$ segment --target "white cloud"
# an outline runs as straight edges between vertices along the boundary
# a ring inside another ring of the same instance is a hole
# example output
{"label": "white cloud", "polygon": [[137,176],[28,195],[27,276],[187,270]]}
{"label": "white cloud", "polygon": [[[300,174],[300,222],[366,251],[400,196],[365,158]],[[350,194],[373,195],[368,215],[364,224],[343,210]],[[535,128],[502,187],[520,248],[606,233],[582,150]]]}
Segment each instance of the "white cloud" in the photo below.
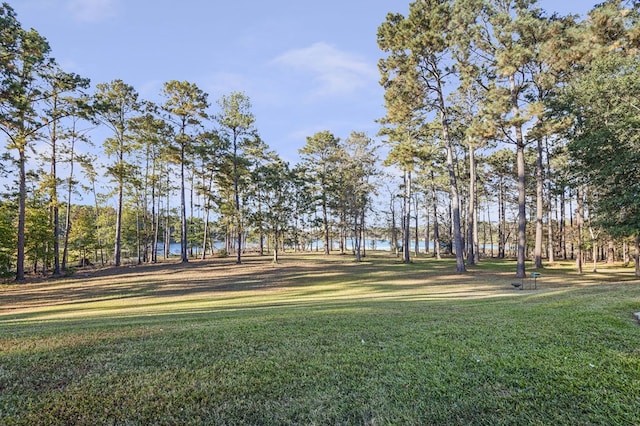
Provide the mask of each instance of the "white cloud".
{"label": "white cloud", "polygon": [[67,4],[67,8],[76,20],[84,22],[96,22],[110,18],[116,15],[116,0],[68,0]]}
{"label": "white cloud", "polygon": [[377,77],[377,70],[373,65],[352,54],[340,50],[326,43],[318,42],[308,47],[290,50],[275,58],[272,63],[312,74],[317,86],[312,94],[317,97],[326,97],[340,95],[349,95],[361,88],[375,84]]}

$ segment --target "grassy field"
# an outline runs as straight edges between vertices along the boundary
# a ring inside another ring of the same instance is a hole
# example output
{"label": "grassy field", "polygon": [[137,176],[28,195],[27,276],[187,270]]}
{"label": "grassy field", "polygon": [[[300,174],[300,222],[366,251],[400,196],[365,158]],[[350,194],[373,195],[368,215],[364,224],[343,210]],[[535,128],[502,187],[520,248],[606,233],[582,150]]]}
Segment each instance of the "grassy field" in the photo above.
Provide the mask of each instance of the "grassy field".
{"label": "grassy field", "polygon": [[386,254],[377,253],[358,265],[349,256],[285,255],[280,265],[272,265],[269,258],[249,257],[240,267],[225,259],[76,272],[71,278],[0,285],[0,425],[71,424],[75,425],[288,424],[488,424],[565,424],[640,425],[640,326],[631,316],[640,310],[640,286],[631,269],[601,267],[601,272],[577,275],[568,264],[550,265],[544,269],[537,290],[516,290],[512,287],[514,262],[487,260],[464,275],[456,274],[453,261],[418,258],[409,266]]}

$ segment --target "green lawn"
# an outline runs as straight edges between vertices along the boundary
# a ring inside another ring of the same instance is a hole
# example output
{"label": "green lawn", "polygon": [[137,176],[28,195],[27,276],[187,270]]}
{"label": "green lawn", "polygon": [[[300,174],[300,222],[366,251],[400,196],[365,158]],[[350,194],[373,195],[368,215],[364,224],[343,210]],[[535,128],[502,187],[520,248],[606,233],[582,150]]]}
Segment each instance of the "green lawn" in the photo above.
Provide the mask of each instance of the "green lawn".
{"label": "green lawn", "polygon": [[171,264],[92,272],[78,271],[72,278],[0,286],[0,424],[146,425],[151,424],[489,424],[567,424],[640,425],[640,326],[631,316],[640,310],[640,286],[631,269],[608,269],[578,277],[566,263],[544,269],[536,291],[513,290],[513,262],[488,260],[465,275],[455,274],[452,260],[419,259],[409,266],[381,253],[361,264],[355,264],[349,256],[286,255],[278,266],[252,256],[240,267],[223,259],[179,265]]}

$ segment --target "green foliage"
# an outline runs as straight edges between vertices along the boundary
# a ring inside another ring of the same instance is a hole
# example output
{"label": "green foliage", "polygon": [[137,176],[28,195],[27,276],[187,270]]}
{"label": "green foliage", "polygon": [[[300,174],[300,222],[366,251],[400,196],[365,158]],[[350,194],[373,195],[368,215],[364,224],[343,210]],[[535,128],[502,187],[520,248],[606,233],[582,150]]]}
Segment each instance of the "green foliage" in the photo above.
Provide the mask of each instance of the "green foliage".
{"label": "green foliage", "polygon": [[578,179],[583,178],[590,186],[595,196],[594,203],[596,218],[612,234],[624,236],[637,235],[640,231],[640,202],[637,196],[640,190],[640,184],[637,178],[637,165],[640,160],[640,138],[638,131],[640,124],[637,99],[640,95],[640,62],[636,56],[626,57],[607,55],[593,61],[590,67],[567,90],[567,104],[576,117],[569,149],[574,161],[574,171]]}
{"label": "green foliage", "polygon": [[53,244],[53,234],[51,231],[48,202],[40,196],[34,196],[29,198],[27,205],[25,220],[25,247],[26,261],[31,263],[34,268],[34,272],[46,272],[52,266]]}
{"label": "green foliage", "polygon": [[15,225],[16,221],[16,206],[12,203],[5,201],[0,201],[0,276],[7,276],[12,272],[15,264],[15,258],[16,242],[17,238]]}

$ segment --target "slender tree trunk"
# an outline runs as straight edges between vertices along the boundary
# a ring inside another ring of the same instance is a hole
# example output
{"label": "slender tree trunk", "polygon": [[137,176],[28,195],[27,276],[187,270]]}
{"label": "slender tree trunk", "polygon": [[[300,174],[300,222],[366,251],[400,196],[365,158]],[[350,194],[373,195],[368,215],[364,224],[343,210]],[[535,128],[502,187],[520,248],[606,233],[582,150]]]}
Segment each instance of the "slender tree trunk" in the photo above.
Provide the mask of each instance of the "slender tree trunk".
{"label": "slender tree trunk", "polygon": [[165,230],[164,235],[165,233],[164,240],[164,258],[168,260],[170,253],[171,236],[170,217],[171,213],[170,208],[170,180],[169,173],[167,173],[167,190],[166,203]]}
{"label": "slender tree trunk", "polygon": [[584,221],[584,207],[582,190],[579,187],[576,192],[577,200],[577,256],[576,265],[579,273],[582,274],[583,270],[582,232]]}
{"label": "slender tree trunk", "polygon": [[439,226],[439,222],[437,213],[438,199],[437,193],[435,185],[435,179],[433,171],[431,172],[432,190],[433,212],[433,235],[434,251],[434,255],[437,260],[441,259],[440,239]]}
{"label": "slender tree trunk", "polygon": [[540,136],[537,141],[536,175],[536,228],[535,237],[534,258],[535,268],[543,268],[542,259],[543,231],[544,195],[543,191],[544,185],[543,156],[543,142]]}
{"label": "slender tree trunk", "polygon": [[[73,187],[73,182],[75,158],[74,153],[75,138],[72,137],[70,149],[70,167],[67,185],[67,203],[65,213],[66,213],[65,222],[65,233],[63,245],[63,251],[61,268],[64,272],[67,269],[68,253],[69,235],[71,231],[71,199]],[[84,263],[84,256],[82,260]]]}
{"label": "slender tree trunk", "polygon": [[565,188],[563,187],[560,193],[560,211],[559,226],[560,240],[562,259],[567,260],[568,256],[567,251],[566,228],[566,209]]}
{"label": "slender tree trunk", "polygon": [[356,259],[356,262],[361,262],[361,245],[362,231],[360,226],[358,222],[359,213],[355,213],[353,217],[354,221],[353,226],[353,239],[354,251]]}
{"label": "slender tree trunk", "polygon": [[[461,229],[460,199],[458,190],[457,181],[454,164],[453,147],[453,143],[450,136],[449,121],[444,108],[445,103],[442,88],[438,87],[439,103],[441,107],[441,121],[443,132],[443,138],[446,143],[447,161],[447,167],[449,178],[452,212],[453,242],[455,246],[456,265],[456,269],[458,273],[466,272],[463,249],[463,241]],[[441,82],[438,80],[439,87]]]}
{"label": "slender tree trunk", "polygon": [[322,208],[323,220],[324,242],[324,254],[329,256],[330,252],[329,229],[328,218],[328,209],[326,197],[326,194],[323,193],[322,198]]}
{"label": "slender tree trunk", "polygon": [[189,209],[190,213],[188,217],[185,218],[186,227],[187,231],[185,237],[187,247],[188,257],[194,257],[194,251],[193,242],[189,239],[193,235],[194,203],[194,186],[195,174],[193,170],[191,170],[190,177],[189,200]]}
{"label": "slender tree trunk", "polygon": [[635,268],[635,276],[636,278],[640,278],[640,234],[636,235],[635,242],[635,262],[634,260]]}
{"label": "slender tree trunk", "polygon": [[[158,238],[159,218],[156,212],[156,178],[155,159],[153,159],[152,174],[153,177],[151,187],[151,215],[152,239],[151,260],[152,264],[157,262],[157,248]],[[158,208],[158,212],[160,211]]]}
{"label": "slender tree trunk", "polygon": [[495,257],[494,256],[494,237],[493,228],[490,215],[490,209],[488,205],[487,207],[487,221],[489,229],[490,253],[491,258]]}
{"label": "slender tree trunk", "polygon": [[[517,174],[518,182],[517,186],[518,190],[518,219],[517,242],[517,250],[516,255],[517,259],[516,274],[516,278],[524,278],[526,275],[525,265],[526,257],[526,189],[525,158],[524,154],[525,146],[522,129],[522,125],[518,123],[514,127],[516,139],[516,154]],[[515,77],[513,74],[509,76],[511,95],[511,105],[514,118],[520,115]]]}
{"label": "slender tree trunk", "polygon": [[185,151],[184,142],[181,145],[181,153],[180,176],[181,181],[180,196],[181,206],[180,204],[181,230],[181,263],[188,263],[187,242],[187,227],[186,204],[185,179]]}
{"label": "slender tree trunk", "polygon": [[[60,235],[59,212],[57,188],[57,122],[55,119],[52,124],[51,145],[51,195],[52,217],[53,247],[53,256],[54,260],[53,271],[53,276],[59,276],[61,272],[60,257],[60,249],[59,245]],[[56,109],[55,102],[54,104],[54,110]]]}
{"label": "slender tree trunk", "polygon": [[[569,202],[569,216],[570,220],[569,223],[570,227],[570,231],[573,232],[575,231],[574,226],[574,218],[573,209],[572,196],[570,193]],[[572,238],[570,246],[570,258],[573,260],[575,257],[575,253],[574,249],[575,249],[574,241]]]}
{"label": "slender tree trunk", "polygon": [[367,208],[367,202],[363,203],[363,207],[361,213],[361,218],[360,222],[361,228],[361,241],[362,253],[362,257],[366,257],[366,251],[367,251],[366,247],[367,235],[365,221],[366,214],[365,213]]}
{"label": "slender tree trunk", "polygon": [[425,248],[425,252],[427,255],[430,251],[429,243],[430,241],[430,231],[431,233],[430,226],[431,224],[430,215],[427,195],[425,191],[425,231],[424,238]]}
{"label": "slender tree trunk", "polygon": [[278,255],[279,246],[278,241],[278,231],[277,226],[274,231],[274,238],[273,257],[273,263],[278,263],[279,260]]}
{"label": "slender tree trunk", "polygon": [[122,221],[123,199],[123,186],[122,177],[119,178],[117,209],[116,216],[115,238],[114,253],[114,262],[115,266],[121,266],[121,233]]}
{"label": "slender tree trunk", "polygon": [[592,249],[593,265],[592,272],[597,272],[598,251],[598,249],[597,241],[593,239],[592,243]]}
{"label": "slender tree trunk", "polygon": [[[554,208],[555,210],[554,198],[552,194],[552,186],[551,177],[549,176],[547,180],[548,183],[547,188],[548,202],[549,206],[548,217],[548,229],[547,236],[548,252],[547,259],[549,263],[555,262],[555,244],[554,239],[553,224]],[[549,143],[547,138],[545,146],[546,154],[546,169],[548,174],[552,173],[551,172],[550,162]]]}
{"label": "slender tree trunk", "polygon": [[503,179],[501,178],[499,186],[499,206],[498,211],[499,215],[498,238],[498,258],[502,259],[506,258],[507,225],[506,220],[506,192],[505,183]]}
{"label": "slender tree trunk", "polygon": [[142,264],[142,245],[140,228],[140,208],[139,203],[135,203],[137,204],[136,209],[136,235],[137,257],[137,263],[138,265]]}
{"label": "slender tree trunk", "polygon": [[475,263],[477,264],[480,262],[479,239],[479,224],[478,222],[479,218],[478,205],[479,207],[478,198],[477,181],[475,186],[475,192],[474,190],[475,197],[473,215],[473,239],[475,259]]}
{"label": "slender tree trunk", "polygon": [[233,137],[233,173],[234,197],[236,214],[237,238],[237,242],[236,263],[241,264],[242,262],[241,258],[243,234],[241,224],[242,220],[241,215],[241,209],[239,189],[238,160],[238,134],[234,128]]}
{"label": "slender tree trunk", "polygon": [[476,223],[475,218],[475,190],[476,186],[475,183],[476,179],[475,150],[473,143],[469,142],[469,169],[470,175],[469,188],[468,205],[467,228],[467,260],[469,265],[475,265],[476,261],[476,257],[474,243],[475,227]]}
{"label": "slender tree trunk", "polygon": [[398,254],[398,243],[396,225],[395,201],[394,194],[391,194],[390,206],[391,220],[391,235],[390,237],[391,241],[391,245],[390,249],[393,254],[394,251],[397,258]]}
{"label": "slender tree trunk", "polygon": [[21,281],[25,279],[25,269],[24,265],[25,259],[25,228],[26,206],[26,158],[24,150],[25,148],[26,142],[19,143],[19,160],[18,164],[19,172],[19,199],[17,241],[17,248],[16,281]]}
{"label": "slender tree trunk", "polygon": [[[205,206],[204,213],[203,249],[201,260],[205,260],[206,256],[207,241],[209,240],[209,219],[211,207],[211,195],[213,187],[214,174],[213,171],[208,178],[203,178],[203,180],[206,180],[207,194],[204,195],[204,202]],[[210,246],[211,250],[213,254],[213,245]]]}
{"label": "slender tree trunk", "polygon": [[410,243],[410,235],[411,213],[411,172],[407,170],[405,172],[405,191],[404,202],[403,239],[403,262],[408,265],[411,262],[410,257],[409,249]]}
{"label": "slender tree trunk", "polygon": [[414,254],[416,258],[419,254],[419,240],[420,242],[419,233],[418,202],[418,198],[416,195],[414,198],[414,205],[415,213],[414,220],[415,224],[414,235]]}
{"label": "slender tree trunk", "polygon": [[259,230],[259,254],[260,256],[264,255],[264,230],[262,218],[262,204],[259,198],[258,203],[258,210],[260,219],[258,224]]}

